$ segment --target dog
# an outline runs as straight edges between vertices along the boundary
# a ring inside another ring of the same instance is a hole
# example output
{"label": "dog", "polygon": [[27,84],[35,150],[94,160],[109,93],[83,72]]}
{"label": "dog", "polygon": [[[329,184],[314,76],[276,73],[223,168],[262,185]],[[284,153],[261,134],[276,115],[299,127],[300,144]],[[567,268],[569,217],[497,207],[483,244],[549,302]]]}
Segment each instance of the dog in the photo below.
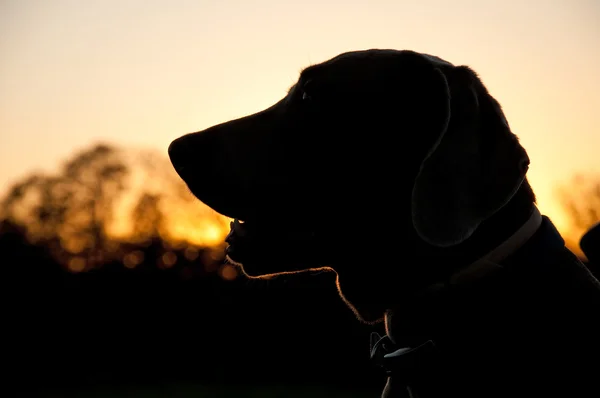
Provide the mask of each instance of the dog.
{"label": "dog", "polygon": [[373,324],[384,321],[386,336],[373,335],[371,356],[389,375],[382,397],[540,397],[554,394],[569,397],[600,396],[597,361],[600,353],[600,283],[566,246],[550,219],[538,212],[534,192],[526,177],[530,158],[511,129],[498,101],[492,97],[472,67],[455,65],[439,57],[409,50],[371,49],[344,53],[324,62],[305,68],[284,98],[266,110],[176,138],[167,149],[173,166],[193,194],[205,204],[233,220],[226,254],[248,277],[259,278],[325,269],[335,271],[339,294],[360,321]]}

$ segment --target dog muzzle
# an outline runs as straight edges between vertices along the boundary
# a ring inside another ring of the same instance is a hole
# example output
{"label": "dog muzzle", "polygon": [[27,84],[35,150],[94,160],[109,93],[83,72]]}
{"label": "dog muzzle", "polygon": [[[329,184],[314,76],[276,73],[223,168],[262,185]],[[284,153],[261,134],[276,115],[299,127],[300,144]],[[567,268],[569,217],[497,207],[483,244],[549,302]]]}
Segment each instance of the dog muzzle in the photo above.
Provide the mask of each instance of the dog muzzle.
{"label": "dog muzzle", "polygon": [[327,248],[327,242],[312,231],[302,225],[274,223],[243,222],[235,218],[230,224],[230,231],[225,240],[228,245],[225,250],[228,260],[234,264],[246,266],[251,266],[260,273],[275,273],[285,271],[295,271],[324,265],[330,260]]}

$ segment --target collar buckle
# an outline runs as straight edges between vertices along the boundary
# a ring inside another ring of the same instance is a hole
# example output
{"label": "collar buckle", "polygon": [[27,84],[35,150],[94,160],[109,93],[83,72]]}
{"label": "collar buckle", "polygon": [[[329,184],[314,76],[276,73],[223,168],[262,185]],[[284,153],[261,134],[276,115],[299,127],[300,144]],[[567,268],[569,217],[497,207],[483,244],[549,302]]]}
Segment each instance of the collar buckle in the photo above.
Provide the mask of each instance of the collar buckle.
{"label": "collar buckle", "polygon": [[397,348],[398,346],[392,341],[388,335],[381,336],[374,331],[371,335],[371,350],[370,359],[376,364],[383,368],[388,376],[393,375],[395,379],[400,379],[404,383],[410,384],[411,381],[419,377],[421,374],[429,365],[434,356],[436,347],[433,340],[428,340],[421,344],[415,347],[405,347]]}

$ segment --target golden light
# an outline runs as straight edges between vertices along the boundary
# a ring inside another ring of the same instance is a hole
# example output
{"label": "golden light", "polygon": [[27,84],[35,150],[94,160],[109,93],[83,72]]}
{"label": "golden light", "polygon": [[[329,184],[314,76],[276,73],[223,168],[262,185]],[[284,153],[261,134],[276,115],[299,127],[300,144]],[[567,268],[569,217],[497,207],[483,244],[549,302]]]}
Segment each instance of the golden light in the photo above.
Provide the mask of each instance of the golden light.
{"label": "golden light", "polygon": [[171,224],[170,233],[172,238],[176,240],[183,240],[197,246],[215,246],[221,244],[229,231],[228,221],[218,222],[214,222],[207,220],[199,220],[199,224],[195,225],[186,220],[174,219]]}
{"label": "golden light", "polygon": [[210,242],[210,245],[215,245],[221,242],[224,238],[228,232],[228,228],[224,229],[221,225],[218,225],[215,223],[211,224],[207,224],[203,231],[204,237],[204,242]]}

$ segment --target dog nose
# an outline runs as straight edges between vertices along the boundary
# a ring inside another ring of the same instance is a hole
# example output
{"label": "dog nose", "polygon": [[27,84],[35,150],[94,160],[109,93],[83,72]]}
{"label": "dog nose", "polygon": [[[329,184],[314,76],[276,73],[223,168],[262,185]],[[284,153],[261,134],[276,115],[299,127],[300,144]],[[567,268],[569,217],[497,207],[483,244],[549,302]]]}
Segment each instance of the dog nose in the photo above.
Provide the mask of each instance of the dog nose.
{"label": "dog nose", "polygon": [[225,161],[226,155],[226,147],[218,132],[214,132],[210,130],[206,130],[198,132],[186,134],[172,141],[168,148],[168,155],[173,166],[178,175],[189,185],[196,186],[200,184],[207,186],[201,189],[218,189],[216,186],[226,178],[231,173]]}
{"label": "dog nose", "polygon": [[244,196],[244,185],[241,180],[236,166],[235,157],[232,152],[231,145],[227,145],[227,137],[223,138],[223,131],[218,128],[212,128],[199,132],[186,134],[172,141],[168,148],[168,155],[175,170],[181,179],[185,182],[192,194],[205,204],[222,214],[234,218],[243,218],[244,212],[241,208],[240,199],[233,195],[226,193],[232,191]]}
{"label": "dog nose", "polygon": [[179,175],[183,178],[182,172],[183,174],[186,168],[191,160],[191,152],[188,138],[187,136],[183,136],[176,139],[171,142],[168,148],[168,152],[169,158],[174,168]]}

